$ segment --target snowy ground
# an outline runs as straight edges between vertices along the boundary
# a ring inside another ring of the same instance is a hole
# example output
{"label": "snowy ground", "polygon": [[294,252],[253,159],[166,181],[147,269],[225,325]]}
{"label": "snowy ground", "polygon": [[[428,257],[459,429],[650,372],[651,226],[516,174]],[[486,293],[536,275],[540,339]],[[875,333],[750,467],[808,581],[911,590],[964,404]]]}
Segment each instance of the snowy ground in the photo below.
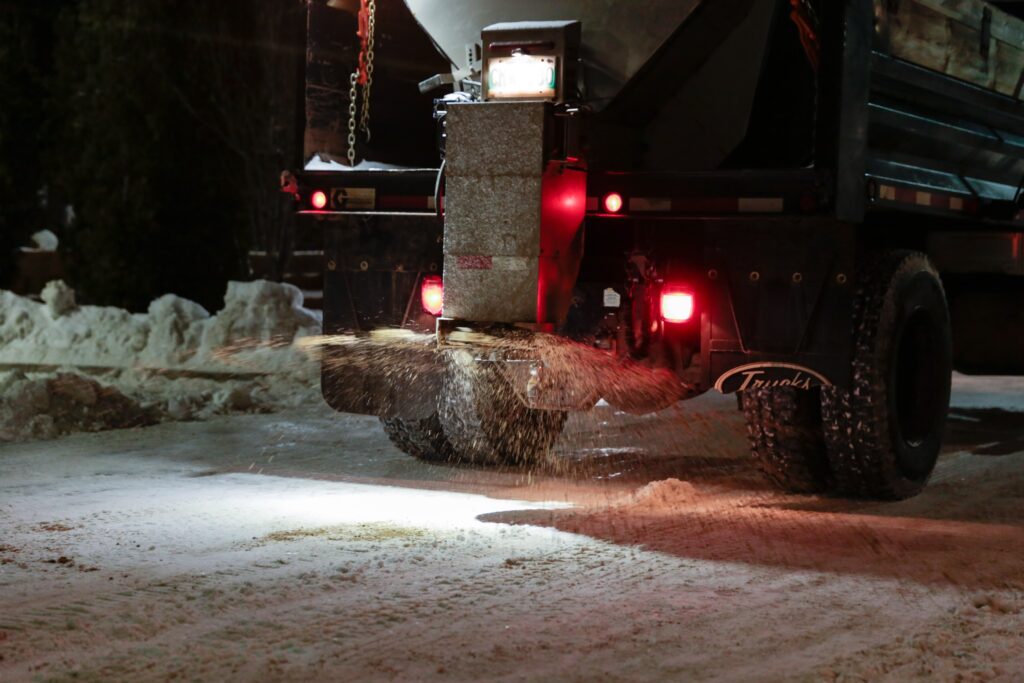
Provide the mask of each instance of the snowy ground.
{"label": "snowy ground", "polygon": [[1022,680],[1024,662],[1024,380],[958,378],[947,449],[925,494],[900,504],[875,504],[779,495],[764,487],[750,466],[735,400],[711,395],[648,418],[630,418],[603,408],[571,422],[559,448],[569,471],[531,475],[422,465],[393,450],[370,418],[337,415],[317,406],[264,415],[242,415],[0,446],[0,680],[712,680]]}

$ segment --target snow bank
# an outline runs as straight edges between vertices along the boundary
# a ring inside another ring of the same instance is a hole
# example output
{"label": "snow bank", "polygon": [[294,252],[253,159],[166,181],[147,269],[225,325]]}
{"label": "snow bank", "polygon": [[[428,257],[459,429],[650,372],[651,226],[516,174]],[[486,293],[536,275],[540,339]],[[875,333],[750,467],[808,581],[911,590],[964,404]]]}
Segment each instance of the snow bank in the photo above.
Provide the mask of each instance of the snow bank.
{"label": "snow bank", "polygon": [[77,305],[74,291],[58,280],[44,288],[41,303],[0,290],[0,441],[48,438],[64,433],[143,425],[163,420],[201,419],[217,413],[272,410],[318,399],[319,368],[296,343],[302,338],[321,333],[321,318],[302,306],[302,293],[294,286],[263,281],[229,283],[223,308],[214,316],[196,303],[170,294],[153,301],[145,314],[133,314],[118,308]]}
{"label": "snow bank", "polygon": [[30,246],[24,247],[20,250],[30,252],[56,252],[59,246],[59,239],[52,231],[44,229],[33,234],[31,237],[32,242]]}
{"label": "snow bank", "polygon": [[346,171],[387,170],[400,170],[408,167],[367,160],[361,161],[353,167],[339,162],[329,158],[325,158],[319,155],[314,155],[305,165],[304,170],[309,171]]}
{"label": "snow bank", "polygon": [[247,357],[245,364],[255,371],[280,371],[283,363],[296,357],[285,348],[297,338],[319,333],[321,324],[318,315],[302,307],[302,294],[295,286],[262,281],[229,283],[224,308],[215,316],[196,303],[168,294],[152,302],[145,314],[132,314],[120,308],[76,305],[73,291],[60,281],[50,282],[42,293],[42,303],[0,290],[0,364],[63,365],[115,368],[145,367],[215,371],[238,371],[238,364],[229,351],[241,346],[270,343],[275,347],[261,355]]}
{"label": "snow bank", "polygon": [[95,381],[78,375],[62,373],[53,377],[31,378],[19,373],[5,373],[0,379],[0,442],[51,438],[74,431],[92,431],[150,425],[159,421],[159,410],[145,408],[113,387],[106,387]]}
{"label": "snow bank", "polygon": [[1019,412],[1024,408],[1024,377],[1008,376],[1001,377],[985,376],[971,376],[953,372],[951,404],[953,408],[970,409],[999,409],[1008,411]]}
{"label": "snow bank", "polygon": [[650,482],[633,493],[629,502],[641,507],[655,509],[673,509],[681,505],[691,504],[700,498],[700,492],[693,484],[674,478],[669,478],[661,481]]}

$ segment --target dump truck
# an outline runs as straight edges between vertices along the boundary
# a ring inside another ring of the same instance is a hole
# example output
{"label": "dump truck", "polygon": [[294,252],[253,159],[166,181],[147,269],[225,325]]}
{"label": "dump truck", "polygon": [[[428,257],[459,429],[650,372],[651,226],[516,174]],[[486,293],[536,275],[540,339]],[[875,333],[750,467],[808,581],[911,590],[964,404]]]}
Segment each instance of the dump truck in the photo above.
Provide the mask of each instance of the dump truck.
{"label": "dump truck", "polygon": [[628,413],[649,413],[713,390],[739,396],[754,459],[767,478],[786,491],[888,499],[914,496],[925,486],[940,454],[954,372],[1020,374],[1024,369],[1024,14],[1016,4],[959,0],[422,0],[309,0],[305,158],[281,180],[303,216],[320,224],[324,238],[324,397],[336,410],[378,416],[396,446],[423,460],[530,468],[547,461],[569,413],[591,410],[600,400]]}

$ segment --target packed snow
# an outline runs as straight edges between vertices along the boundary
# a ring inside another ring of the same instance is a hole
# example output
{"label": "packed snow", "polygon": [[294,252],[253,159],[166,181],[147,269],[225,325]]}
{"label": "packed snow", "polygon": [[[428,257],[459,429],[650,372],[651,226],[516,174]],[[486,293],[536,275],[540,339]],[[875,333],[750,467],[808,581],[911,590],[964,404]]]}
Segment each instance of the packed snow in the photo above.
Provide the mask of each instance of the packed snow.
{"label": "packed snow", "polygon": [[143,314],[78,305],[73,290],[52,282],[39,302],[0,292],[0,442],[168,422],[150,429],[76,435],[47,443],[0,445],[0,680],[567,680],[1014,681],[1024,672],[1023,508],[1024,378],[954,377],[953,409],[944,451],[928,489],[913,500],[885,503],[784,495],[766,486],[748,455],[743,420],[733,397],[711,394],[638,418],[605,404],[571,417],[554,451],[569,466],[553,473],[439,467],[407,457],[389,445],[374,417],[334,413],[319,401],[317,362],[302,351],[322,344],[319,320],[292,286],[233,282],[217,314],[176,296],[161,297]]}
{"label": "packed snow", "polygon": [[972,376],[954,373],[951,403],[955,408],[968,409],[996,409],[1008,411],[1021,411],[1021,393],[1022,383],[1021,378],[1009,376],[1003,377],[981,376]]}
{"label": "packed snow", "polygon": [[742,415],[733,398],[710,394],[642,419],[605,406],[571,418],[556,450],[574,467],[557,475],[427,465],[392,449],[374,418],[307,406],[270,415],[227,415],[200,422],[73,436],[46,443],[0,445],[0,681],[212,680],[494,681],[1019,681],[1024,670],[1024,548],[1023,379],[1016,380],[1017,412],[972,411],[970,420],[955,420],[931,485],[916,499],[885,503],[783,495],[766,486],[748,455]]}
{"label": "packed snow", "polygon": [[197,303],[169,294],[154,300],[145,313],[134,314],[119,308],[77,305],[74,291],[60,280],[47,285],[38,301],[0,290],[0,442],[51,437],[70,432],[145,425],[167,420],[200,419],[221,413],[267,411],[318,399],[319,366],[295,344],[298,340],[321,333],[320,315],[303,307],[301,291],[290,285],[264,281],[229,282],[222,310],[212,315]]}
{"label": "packed snow", "polygon": [[56,235],[52,231],[43,229],[35,233],[31,236],[31,244],[21,249],[24,252],[56,252],[59,245],[59,241]]}
{"label": "packed snow", "polygon": [[348,165],[327,157],[317,154],[312,157],[305,165],[304,170],[309,171],[342,171],[397,170],[401,170],[407,168],[402,166],[369,160],[363,160],[353,166]]}

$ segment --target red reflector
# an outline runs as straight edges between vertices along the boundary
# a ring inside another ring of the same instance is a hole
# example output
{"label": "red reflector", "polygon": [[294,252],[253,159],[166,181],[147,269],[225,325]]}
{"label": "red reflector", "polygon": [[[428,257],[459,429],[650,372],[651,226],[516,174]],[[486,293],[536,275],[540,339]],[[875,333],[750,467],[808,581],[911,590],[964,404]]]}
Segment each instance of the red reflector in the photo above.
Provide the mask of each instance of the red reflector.
{"label": "red reflector", "polygon": [[623,208],[624,202],[622,196],[617,193],[611,193],[605,196],[603,204],[607,212],[612,213],[618,213]]}
{"label": "red reflector", "polygon": [[313,208],[317,210],[322,210],[327,206],[328,200],[327,194],[322,191],[315,191],[311,196],[310,202]]}
{"label": "red reflector", "polygon": [[428,276],[423,279],[421,287],[421,303],[424,310],[428,313],[436,317],[441,315],[443,304],[443,283],[441,278],[437,276]]}
{"label": "red reflector", "polygon": [[693,293],[685,290],[667,288],[662,291],[661,298],[661,316],[666,322],[675,323],[685,323],[693,318],[695,306],[695,298]]}

